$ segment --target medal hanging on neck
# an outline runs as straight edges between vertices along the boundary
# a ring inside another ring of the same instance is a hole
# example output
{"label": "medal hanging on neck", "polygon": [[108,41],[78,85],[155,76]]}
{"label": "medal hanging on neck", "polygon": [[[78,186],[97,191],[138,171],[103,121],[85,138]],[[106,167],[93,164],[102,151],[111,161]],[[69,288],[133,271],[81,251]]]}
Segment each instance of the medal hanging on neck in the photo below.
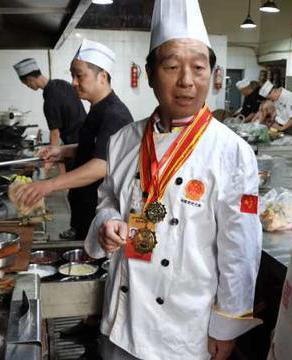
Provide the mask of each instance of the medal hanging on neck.
{"label": "medal hanging on neck", "polygon": [[[190,156],[199,140],[208,126],[212,117],[206,104],[194,118],[191,124],[183,129],[175,140],[170,146],[159,162],[157,159],[153,137],[154,127],[154,121],[153,116],[148,121],[142,141],[140,152],[140,168],[141,188],[145,205],[143,214],[130,214],[129,223],[130,232],[126,247],[126,256],[130,258],[138,258],[146,261],[150,261],[153,250],[157,243],[155,232],[155,226],[164,220],[167,214],[167,210],[161,199],[162,199],[169,182],[175,174]],[[131,236],[131,229],[136,231],[135,236]]]}

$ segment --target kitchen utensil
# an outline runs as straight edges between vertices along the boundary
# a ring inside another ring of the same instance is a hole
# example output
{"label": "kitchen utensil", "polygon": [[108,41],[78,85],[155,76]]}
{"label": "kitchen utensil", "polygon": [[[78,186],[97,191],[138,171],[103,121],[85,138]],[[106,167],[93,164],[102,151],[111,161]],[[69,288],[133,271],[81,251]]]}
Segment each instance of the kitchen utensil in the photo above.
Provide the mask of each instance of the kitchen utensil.
{"label": "kitchen utensil", "polygon": [[98,280],[101,281],[106,281],[108,274],[109,273],[105,273],[101,275]]}
{"label": "kitchen utensil", "polygon": [[21,272],[22,274],[29,273],[36,274],[40,276],[40,278],[43,278],[48,277],[54,275],[57,271],[57,270],[54,266],[48,265],[30,264],[28,267],[27,271],[23,272]]}
{"label": "kitchen utensil", "polygon": [[10,232],[0,232],[0,268],[11,266],[15,260],[17,256],[17,252],[19,251],[19,238],[18,234]]}
{"label": "kitchen utensil", "polygon": [[110,260],[108,260],[104,261],[101,265],[101,268],[104,270],[108,271],[110,263]]}
{"label": "kitchen utensil", "polygon": [[0,124],[5,125],[12,126],[16,124],[17,123],[21,125],[24,123],[25,119],[25,116],[31,111],[22,112],[14,109],[10,109],[7,111],[0,112]]}
{"label": "kitchen utensil", "polygon": [[40,250],[32,253],[30,259],[30,263],[42,265],[47,265],[56,263],[58,261],[59,257],[57,252],[46,250]]}
{"label": "kitchen utensil", "polygon": [[41,158],[37,157],[31,157],[33,158],[19,159],[7,161],[4,161],[0,162],[0,167],[2,166],[6,166],[15,165],[24,164],[37,161],[44,161]]}
{"label": "kitchen utensil", "polygon": [[66,252],[62,254],[63,259],[69,262],[85,263],[92,262],[96,259],[91,259],[83,249],[75,249]]}
{"label": "kitchen utensil", "polygon": [[59,273],[63,275],[70,276],[83,277],[92,275],[96,273],[99,267],[84,263],[72,262],[71,263],[67,263],[62,265],[58,268]]}

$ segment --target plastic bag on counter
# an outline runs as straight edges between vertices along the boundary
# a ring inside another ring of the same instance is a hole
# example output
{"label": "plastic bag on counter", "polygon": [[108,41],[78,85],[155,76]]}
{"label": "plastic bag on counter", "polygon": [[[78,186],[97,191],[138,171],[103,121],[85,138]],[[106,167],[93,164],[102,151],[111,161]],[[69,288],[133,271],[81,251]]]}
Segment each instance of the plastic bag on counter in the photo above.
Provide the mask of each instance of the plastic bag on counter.
{"label": "plastic bag on counter", "polygon": [[292,192],[283,188],[277,189],[273,189],[260,198],[260,217],[262,225],[264,230],[270,232],[277,231],[292,230]]}
{"label": "plastic bag on counter", "polygon": [[256,138],[256,142],[263,143],[269,143],[270,141],[269,131],[267,127],[265,125],[256,123],[244,123],[239,126],[237,131],[239,135],[243,134],[247,134]]}
{"label": "plastic bag on counter", "polygon": [[44,199],[39,200],[36,204],[30,207],[25,206],[23,203],[19,202],[17,198],[16,197],[16,193],[19,186],[28,184],[32,183],[32,179],[28,177],[24,176],[17,176],[14,180],[10,186],[9,184],[8,195],[10,200],[17,210],[18,216],[21,217],[30,215],[37,211],[45,212],[45,210]]}
{"label": "plastic bag on counter", "polygon": [[292,146],[292,137],[291,135],[287,135],[285,134],[284,136],[278,139],[273,141],[271,144],[277,146]]}

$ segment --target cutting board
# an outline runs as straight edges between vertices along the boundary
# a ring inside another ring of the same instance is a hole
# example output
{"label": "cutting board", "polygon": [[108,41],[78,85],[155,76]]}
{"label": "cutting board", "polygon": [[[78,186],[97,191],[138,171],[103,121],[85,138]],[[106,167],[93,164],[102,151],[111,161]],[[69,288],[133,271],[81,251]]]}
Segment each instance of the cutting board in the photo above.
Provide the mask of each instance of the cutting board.
{"label": "cutting board", "polygon": [[0,225],[0,231],[11,232],[17,233],[20,237],[20,250],[17,254],[17,258],[13,265],[7,268],[3,269],[6,273],[16,272],[21,271],[26,271],[28,267],[30,257],[33,238],[34,225],[23,226],[19,226],[16,222],[5,222],[7,223],[2,222]]}

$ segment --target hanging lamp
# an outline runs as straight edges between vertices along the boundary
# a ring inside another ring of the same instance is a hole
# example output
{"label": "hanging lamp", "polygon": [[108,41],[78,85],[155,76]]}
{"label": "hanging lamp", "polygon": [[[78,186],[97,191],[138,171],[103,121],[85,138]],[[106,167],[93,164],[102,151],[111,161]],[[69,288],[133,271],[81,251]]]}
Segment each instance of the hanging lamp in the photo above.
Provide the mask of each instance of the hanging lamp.
{"label": "hanging lamp", "polygon": [[92,0],[92,3],[95,4],[104,5],[108,5],[113,3],[113,0]]}
{"label": "hanging lamp", "polygon": [[275,13],[280,12],[280,10],[277,6],[273,0],[269,0],[265,2],[259,9],[260,11],[270,13]]}
{"label": "hanging lamp", "polygon": [[250,15],[250,0],[249,0],[248,11],[247,17],[246,18],[242,24],[239,26],[244,29],[248,29],[255,28],[257,26],[252,19]]}

